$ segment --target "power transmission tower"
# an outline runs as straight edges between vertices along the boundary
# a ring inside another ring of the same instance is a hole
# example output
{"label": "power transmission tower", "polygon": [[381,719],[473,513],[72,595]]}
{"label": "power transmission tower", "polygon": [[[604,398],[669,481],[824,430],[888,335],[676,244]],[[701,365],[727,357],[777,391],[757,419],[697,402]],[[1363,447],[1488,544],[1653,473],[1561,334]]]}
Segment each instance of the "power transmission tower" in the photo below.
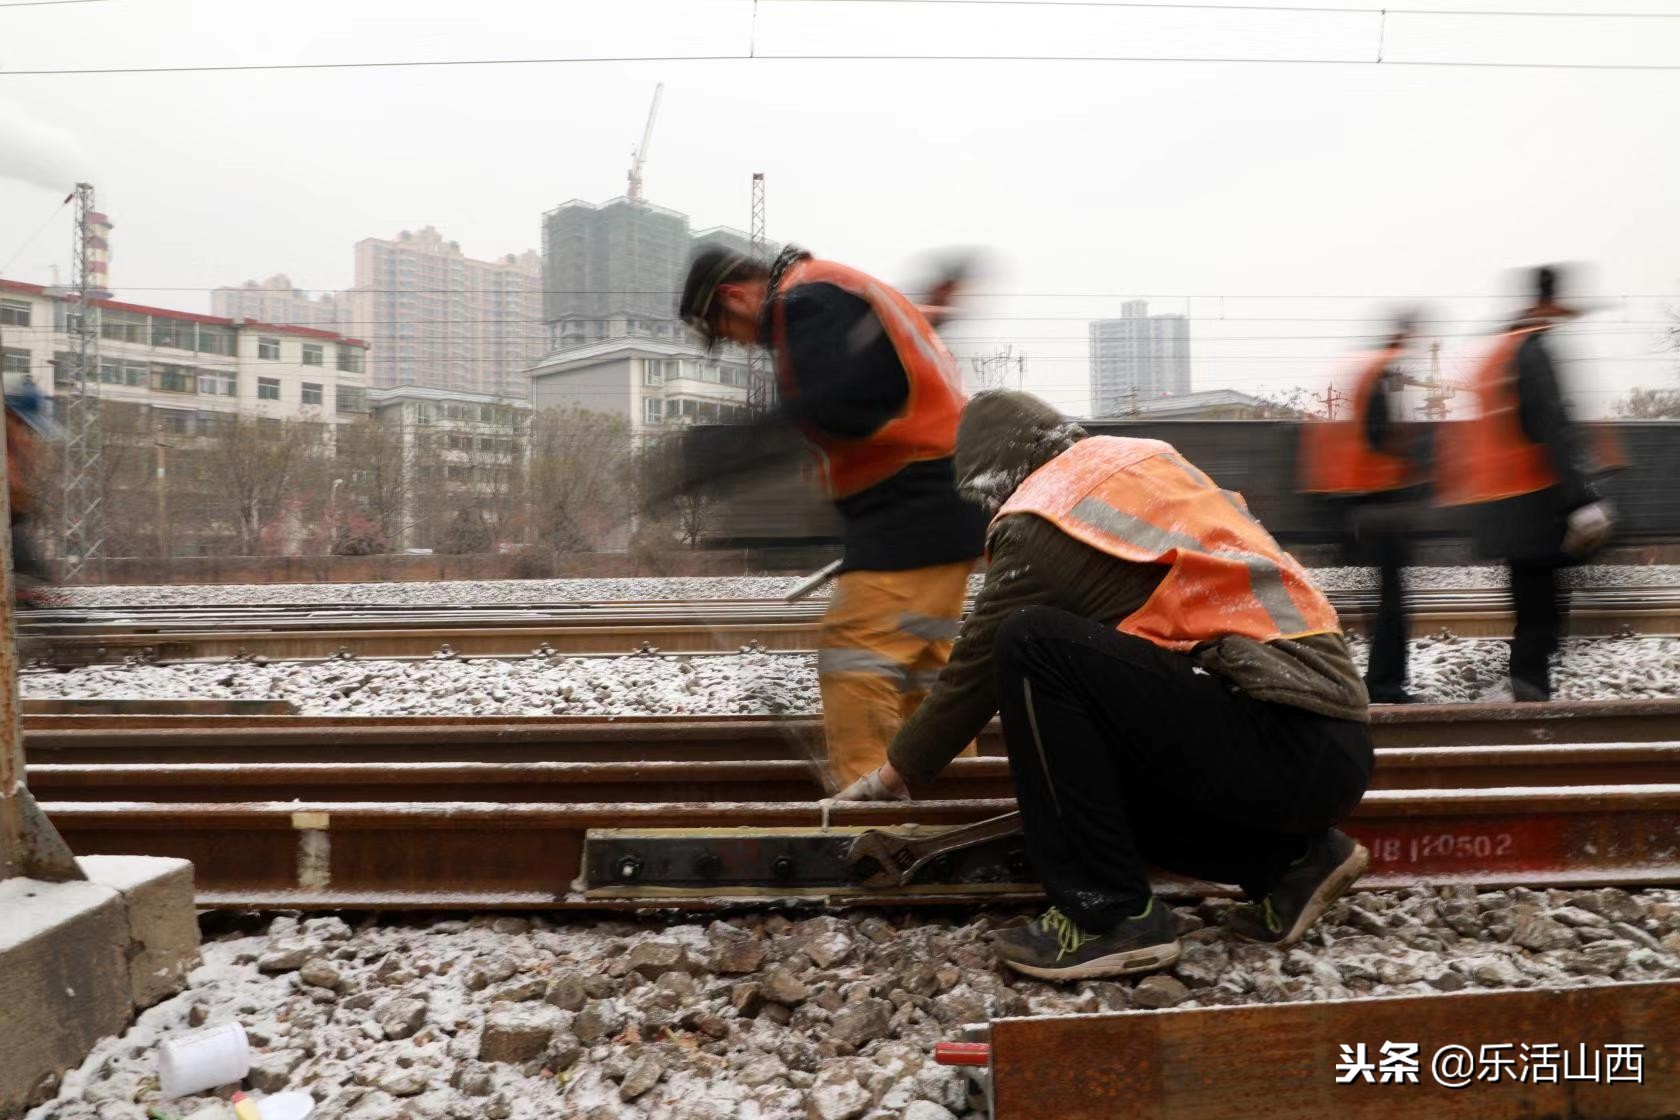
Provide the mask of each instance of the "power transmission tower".
{"label": "power transmission tower", "polygon": [[974,357],[970,359],[975,392],[1006,388],[1012,370],[1015,376],[1015,388],[1020,390],[1024,375],[1025,355],[1013,355],[1013,345],[1008,345],[996,349],[991,355],[984,357]]}
{"label": "power transmission tower", "polygon": [[1347,394],[1339,394],[1332,383],[1326,393],[1314,394],[1314,398],[1324,406],[1326,419],[1335,420],[1338,404],[1348,400]]}
{"label": "power transmission tower", "polygon": [[1456,389],[1441,382],[1439,362],[1440,341],[1433,341],[1430,347],[1430,363],[1429,374],[1425,389],[1425,402],[1421,409],[1428,420],[1442,421],[1448,417],[1449,400]]}
{"label": "power transmission tower", "polygon": [[[748,410],[755,415],[765,413],[773,406],[775,395],[774,376],[770,355],[761,347],[752,344],[748,349]],[[765,226],[765,178],[763,173],[753,173],[751,183],[750,237],[752,254],[757,261],[769,265]]]}
{"label": "power transmission tower", "polygon": [[73,341],[66,365],[57,370],[55,395],[58,399],[64,451],[62,521],[63,578],[68,582],[100,557],[103,543],[102,446],[98,394],[98,350],[99,328],[96,302],[110,294],[102,290],[105,274],[107,220],[95,210],[94,188],[89,183],[78,183],[75,190],[76,210],[71,289],[66,295],[68,324]]}

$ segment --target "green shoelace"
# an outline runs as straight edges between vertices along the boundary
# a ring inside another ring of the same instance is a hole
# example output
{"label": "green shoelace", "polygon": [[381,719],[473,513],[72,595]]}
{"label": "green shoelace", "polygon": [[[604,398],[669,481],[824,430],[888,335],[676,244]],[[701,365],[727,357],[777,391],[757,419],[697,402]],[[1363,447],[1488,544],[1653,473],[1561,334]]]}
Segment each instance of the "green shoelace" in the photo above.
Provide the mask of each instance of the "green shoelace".
{"label": "green shoelace", "polygon": [[1276,915],[1272,903],[1270,895],[1263,900],[1262,909],[1265,922],[1269,931],[1275,933],[1282,933],[1283,925]]}
{"label": "green shoelace", "polygon": [[1039,920],[1044,929],[1056,936],[1059,949],[1057,960],[1076,953],[1083,945],[1097,939],[1100,935],[1085,932],[1071,919],[1060,912],[1058,908],[1052,907]]}

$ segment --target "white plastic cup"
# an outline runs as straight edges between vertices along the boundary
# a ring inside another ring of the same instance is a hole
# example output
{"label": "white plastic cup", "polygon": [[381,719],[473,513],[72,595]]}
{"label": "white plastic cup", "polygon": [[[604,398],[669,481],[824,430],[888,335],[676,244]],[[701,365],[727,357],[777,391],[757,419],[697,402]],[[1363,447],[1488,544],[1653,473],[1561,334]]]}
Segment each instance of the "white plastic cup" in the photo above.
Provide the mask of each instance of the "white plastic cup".
{"label": "white plastic cup", "polygon": [[315,1102],[311,1093],[292,1091],[266,1097],[257,1102],[262,1120],[307,1120],[312,1114],[315,1107]]}
{"label": "white plastic cup", "polygon": [[240,1023],[230,1022],[217,1026],[174,1037],[161,1043],[159,1049],[160,1088],[165,1098],[177,1098],[241,1081],[249,1071],[250,1053],[246,1035]]}

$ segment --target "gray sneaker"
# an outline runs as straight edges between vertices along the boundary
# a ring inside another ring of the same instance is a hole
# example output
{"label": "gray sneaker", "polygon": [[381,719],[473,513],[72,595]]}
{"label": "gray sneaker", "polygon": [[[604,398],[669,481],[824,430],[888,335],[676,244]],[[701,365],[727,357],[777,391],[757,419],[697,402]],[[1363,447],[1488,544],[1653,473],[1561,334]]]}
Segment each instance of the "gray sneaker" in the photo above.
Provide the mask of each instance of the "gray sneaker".
{"label": "gray sneaker", "polygon": [[1239,907],[1229,918],[1226,926],[1239,935],[1254,940],[1279,944],[1290,944],[1300,939],[1334,901],[1344,893],[1365,871],[1370,856],[1367,850],[1345,834],[1333,829],[1312,844],[1307,853],[1287,870],[1277,884],[1260,903]]}
{"label": "gray sneaker", "polygon": [[1107,933],[1087,932],[1054,907],[1028,925],[1005,931],[997,938],[997,950],[1003,962],[1020,973],[1045,979],[1066,980],[1108,977],[1166,968],[1180,957],[1176,918],[1170,908],[1152,898],[1142,914],[1123,920]]}

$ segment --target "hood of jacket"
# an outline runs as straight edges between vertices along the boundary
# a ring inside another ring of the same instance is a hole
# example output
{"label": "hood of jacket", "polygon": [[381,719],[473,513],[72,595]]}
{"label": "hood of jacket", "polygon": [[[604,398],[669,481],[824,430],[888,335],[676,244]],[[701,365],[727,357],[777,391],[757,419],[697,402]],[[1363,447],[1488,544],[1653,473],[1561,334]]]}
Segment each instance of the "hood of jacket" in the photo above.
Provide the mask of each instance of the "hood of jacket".
{"label": "hood of jacket", "polygon": [[954,467],[957,489],[964,498],[981,506],[989,514],[995,514],[1028,476],[1088,435],[1079,424],[1069,421],[1043,400],[1023,392],[998,390],[978,393],[968,401],[957,432]]}

